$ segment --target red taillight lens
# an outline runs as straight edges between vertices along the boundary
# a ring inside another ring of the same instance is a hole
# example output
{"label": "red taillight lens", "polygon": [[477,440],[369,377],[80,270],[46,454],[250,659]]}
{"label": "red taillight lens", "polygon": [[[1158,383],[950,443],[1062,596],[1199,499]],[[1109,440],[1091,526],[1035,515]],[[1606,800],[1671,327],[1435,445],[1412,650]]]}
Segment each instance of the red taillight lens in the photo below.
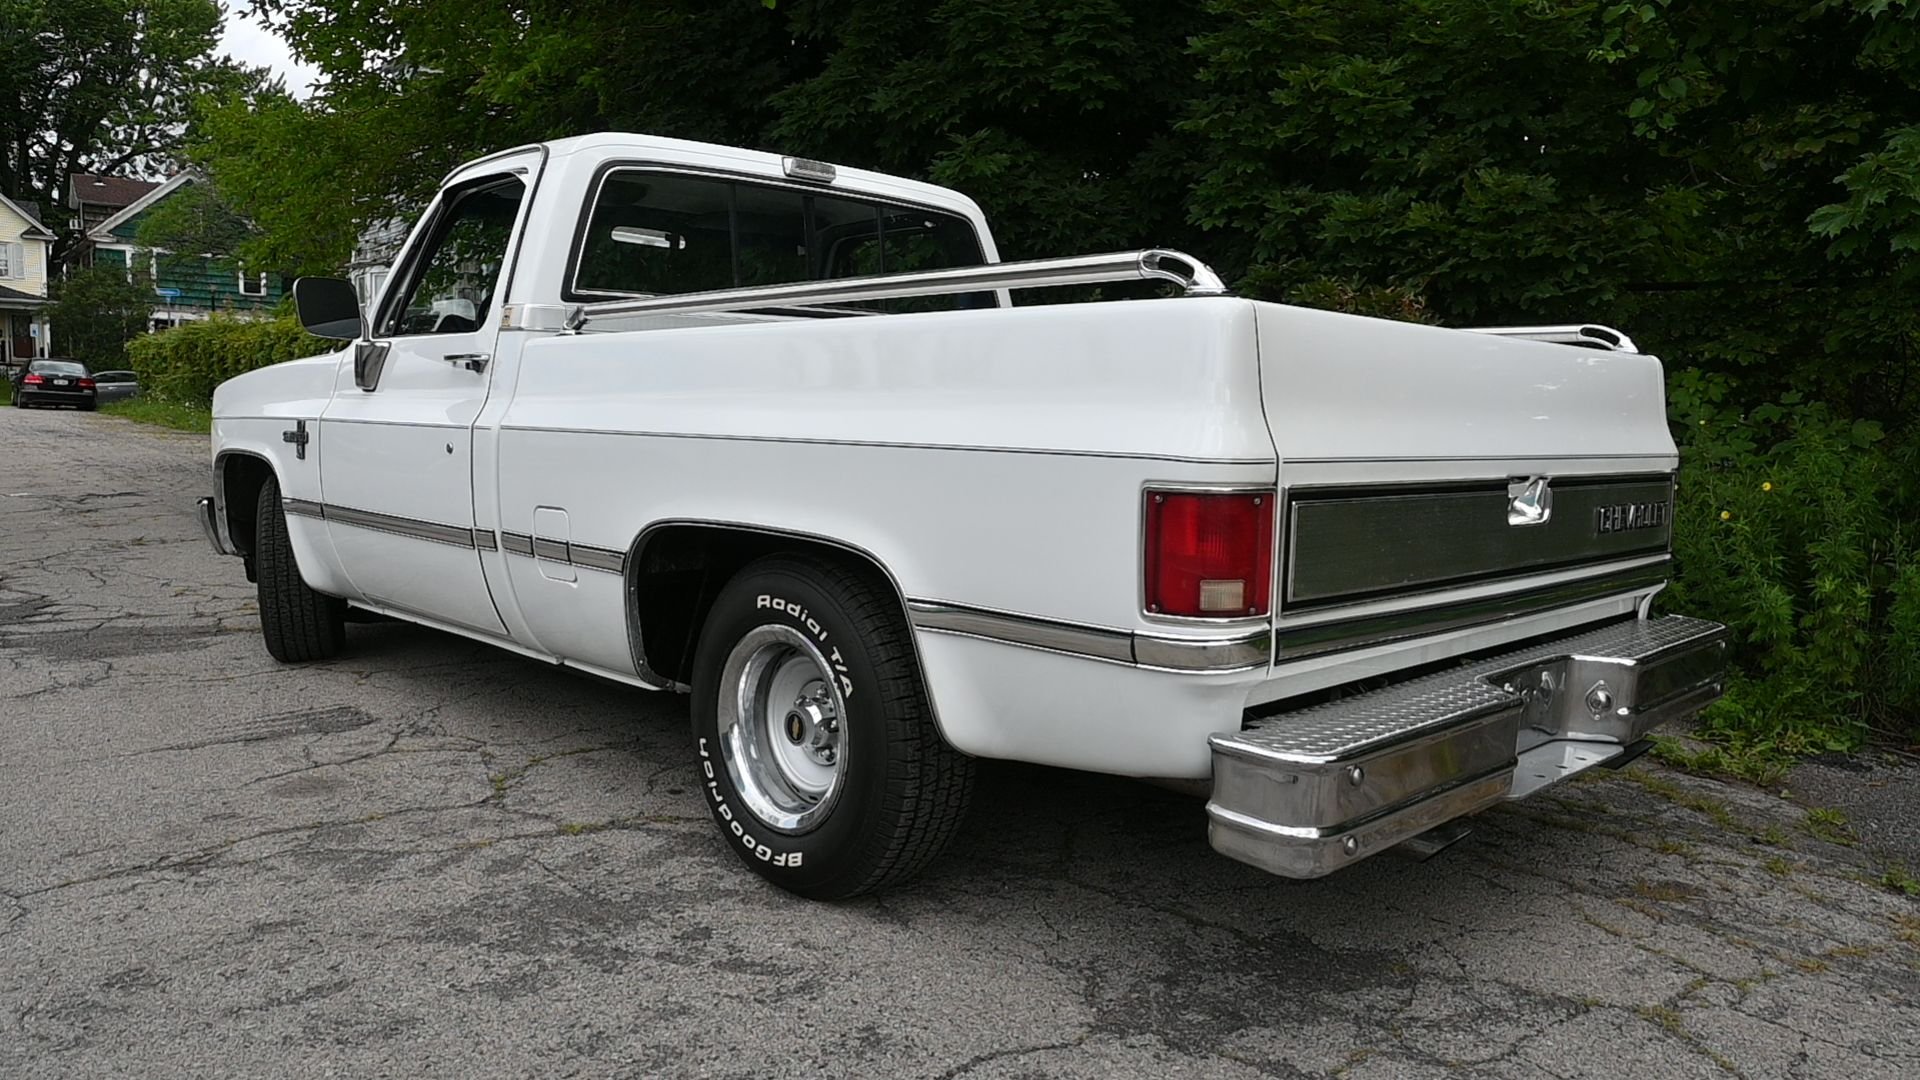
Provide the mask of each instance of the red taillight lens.
{"label": "red taillight lens", "polygon": [[90,378],[83,378],[79,380],[78,387],[85,389],[91,389],[95,388],[95,381]]}
{"label": "red taillight lens", "polygon": [[1178,616],[1219,618],[1265,614],[1269,609],[1274,519],[1272,492],[1211,493],[1168,491],[1146,493],[1145,600],[1149,613]]}
{"label": "red taillight lens", "polygon": [[38,385],[44,382],[43,376],[36,374],[28,374],[22,379],[24,385]]}

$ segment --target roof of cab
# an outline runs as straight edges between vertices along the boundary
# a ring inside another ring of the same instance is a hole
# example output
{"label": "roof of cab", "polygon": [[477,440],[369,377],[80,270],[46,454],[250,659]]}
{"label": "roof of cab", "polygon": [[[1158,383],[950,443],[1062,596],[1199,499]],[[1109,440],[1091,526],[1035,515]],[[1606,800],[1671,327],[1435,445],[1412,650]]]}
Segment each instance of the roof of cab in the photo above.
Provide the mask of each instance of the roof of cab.
{"label": "roof of cab", "polygon": [[[784,180],[783,155],[731,146],[628,132],[600,132],[549,141],[544,144],[551,158],[558,159],[584,153],[607,156],[609,152],[653,158],[663,164],[693,165],[698,164],[723,165],[732,170]],[[951,207],[984,218],[977,204],[969,197],[953,189],[891,175],[834,164],[837,176],[831,184],[819,185],[823,190],[857,190],[873,194],[882,194],[939,207]],[[467,163],[454,170],[456,174],[486,158]]]}

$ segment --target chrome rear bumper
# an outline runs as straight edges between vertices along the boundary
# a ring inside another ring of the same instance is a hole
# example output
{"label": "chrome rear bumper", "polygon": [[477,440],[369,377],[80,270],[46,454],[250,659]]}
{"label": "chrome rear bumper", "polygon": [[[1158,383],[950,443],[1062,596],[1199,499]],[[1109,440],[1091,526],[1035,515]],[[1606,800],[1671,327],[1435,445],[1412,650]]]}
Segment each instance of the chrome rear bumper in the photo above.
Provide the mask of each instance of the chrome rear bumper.
{"label": "chrome rear bumper", "polygon": [[1670,616],[1611,625],[1349,698],[1254,720],[1242,731],[1212,736],[1214,791],[1208,806],[1210,842],[1219,852],[1285,877],[1321,877],[1451,820],[1506,799],[1524,798],[1542,787],[1618,757],[1657,725],[1698,710],[1721,694],[1726,660],[1726,628],[1710,622]]}

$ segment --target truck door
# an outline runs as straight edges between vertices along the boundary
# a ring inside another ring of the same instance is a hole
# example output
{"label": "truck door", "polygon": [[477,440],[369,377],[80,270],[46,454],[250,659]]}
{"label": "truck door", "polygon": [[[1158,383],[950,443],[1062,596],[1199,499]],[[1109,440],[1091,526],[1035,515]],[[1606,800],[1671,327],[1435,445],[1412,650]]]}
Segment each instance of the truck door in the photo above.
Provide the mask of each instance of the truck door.
{"label": "truck door", "polygon": [[342,367],[334,395],[321,420],[321,477],[329,531],[346,574],[367,600],[493,636],[506,634],[483,575],[479,552],[494,547],[494,533],[474,528],[473,425],[488,397],[500,316],[526,202],[543,155],[534,150],[481,162],[443,190],[412,237],[368,323],[368,337],[356,344],[355,362]]}

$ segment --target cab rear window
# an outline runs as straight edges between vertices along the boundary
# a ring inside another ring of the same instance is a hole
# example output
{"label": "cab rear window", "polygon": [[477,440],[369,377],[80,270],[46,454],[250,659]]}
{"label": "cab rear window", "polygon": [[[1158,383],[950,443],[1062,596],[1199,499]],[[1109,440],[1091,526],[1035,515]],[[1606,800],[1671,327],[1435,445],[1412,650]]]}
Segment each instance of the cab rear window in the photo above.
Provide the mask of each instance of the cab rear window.
{"label": "cab rear window", "polygon": [[[696,175],[619,168],[604,175],[583,231],[567,298],[585,301],[706,291],[742,286],[772,285],[975,265],[984,259],[971,223],[952,214],[804,189]],[[992,293],[898,299],[850,306],[891,311],[993,306]]]}

